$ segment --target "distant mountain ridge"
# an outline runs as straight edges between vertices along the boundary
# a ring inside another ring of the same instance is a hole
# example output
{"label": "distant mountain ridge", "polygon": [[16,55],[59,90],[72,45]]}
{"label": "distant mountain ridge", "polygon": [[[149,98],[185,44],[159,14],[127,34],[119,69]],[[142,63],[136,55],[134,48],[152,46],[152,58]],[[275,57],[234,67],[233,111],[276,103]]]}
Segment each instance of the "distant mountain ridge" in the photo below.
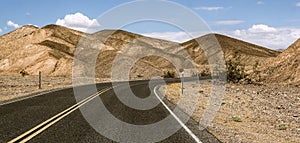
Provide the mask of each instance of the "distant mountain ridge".
{"label": "distant mountain ridge", "polygon": [[[238,56],[241,64],[250,65],[254,65],[256,61],[258,61],[267,58],[279,56],[280,52],[272,50],[253,44],[240,40],[236,39],[226,36],[218,34],[209,34],[198,38],[182,43],[182,47],[183,45],[188,51],[193,51],[189,49],[193,49],[197,51],[201,51],[201,45],[200,47],[197,41],[214,39],[210,37],[215,37],[218,41],[223,51],[224,55],[226,61],[231,60],[235,61]],[[191,57],[195,57],[199,54],[195,52],[194,53],[194,54],[191,52],[189,53],[193,56]],[[202,61],[199,60],[204,60],[200,58],[199,59],[195,61],[198,63]]]}
{"label": "distant mountain ridge", "polygon": [[[168,53],[166,54],[177,56],[178,53],[185,49],[193,61],[194,65],[198,68],[198,72],[208,68],[207,58],[198,42],[201,41],[208,41],[213,37],[218,40],[226,61],[230,60],[235,61],[239,60],[240,63],[248,66],[252,66],[258,62],[262,64],[270,59],[273,59],[280,55],[284,56],[285,50],[283,53],[226,36],[218,34],[209,34],[183,43],[179,43],[147,37],[122,30],[104,30],[90,34],[88,34],[61,26],[55,25],[48,25],[41,28],[30,26],[24,26],[17,29],[0,37],[0,74],[18,74],[22,70],[34,75],[41,71],[43,74],[51,76],[72,76],[72,66],[74,57],[74,53],[78,44],[82,38],[102,40],[104,44],[100,45],[101,49],[101,53],[97,59],[96,70],[96,77],[101,78],[110,78],[111,74],[111,69],[114,59],[125,45],[131,44],[135,47],[143,46],[147,49],[155,50]],[[155,76],[159,76],[163,75],[165,71],[174,70],[174,65],[162,57],[150,56],[142,59],[137,62],[131,70],[132,72],[130,76],[133,79],[146,79]],[[133,51],[130,53],[139,52],[148,52],[146,51]],[[169,48],[179,46],[176,49]]]}

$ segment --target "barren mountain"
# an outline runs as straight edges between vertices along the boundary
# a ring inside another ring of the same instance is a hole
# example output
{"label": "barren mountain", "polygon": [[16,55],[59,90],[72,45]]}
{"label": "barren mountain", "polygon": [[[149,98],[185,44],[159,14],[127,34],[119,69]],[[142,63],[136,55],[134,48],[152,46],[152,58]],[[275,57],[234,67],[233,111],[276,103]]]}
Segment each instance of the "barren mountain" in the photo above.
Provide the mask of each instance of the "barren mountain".
{"label": "barren mountain", "polygon": [[280,53],[276,51],[272,50],[256,45],[236,39],[228,37],[223,35],[217,34],[209,34],[186,42],[182,44],[189,53],[195,60],[196,63],[203,63],[203,64],[207,63],[204,52],[199,44],[201,45],[204,41],[209,41],[205,43],[209,43],[212,40],[216,39],[219,43],[220,44],[215,46],[220,46],[223,51],[224,55],[226,61],[231,60],[238,62],[245,65],[253,65],[257,62],[255,61],[265,60],[266,58],[275,57]]}
{"label": "barren mountain", "polygon": [[[55,76],[71,76],[72,72],[72,66],[76,47],[80,40],[88,39],[95,44],[97,50],[100,50],[96,66],[96,77],[102,77],[109,78],[111,73],[111,68],[114,58],[124,45],[125,46],[130,43],[134,43],[134,40],[138,39],[139,43],[142,43],[150,48],[163,49],[164,46],[170,46],[178,43],[176,43],[163,40],[146,37],[121,30],[104,30],[91,34],[87,34],[56,25],[49,25],[42,28],[38,28],[33,26],[24,26],[0,37],[0,47],[1,51],[0,56],[0,74],[19,74],[19,72],[23,70],[30,74],[36,75],[40,70],[44,75]],[[138,68],[140,72],[148,68],[148,74],[153,75],[152,73],[159,75],[163,74],[163,70],[158,68],[161,66],[154,65],[147,61],[142,59],[135,64],[140,66],[134,67],[133,71],[138,71],[134,68]],[[133,74],[136,75],[141,76],[144,74]]]}
{"label": "barren mountain", "polygon": [[12,32],[2,36],[0,42],[0,47],[1,51],[0,58],[0,71],[3,73],[18,73],[22,70],[24,70],[30,74],[36,74],[41,70],[43,74],[57,76],[63,76],[69,74],[67,70],[71,70],[73,54],[76,44],[83,33],[77,31],[54,25],[49,25],[42,28],[38,28],[33,26],[24,26]]}
{"label": "barren mountain", "polygon": [[265,77],[267,81],[272,82],[282,83],[289,84],[300,83],[300,39],[296,41],[279,55],[278,57],[268,60],[266,64],[270,65],[264,69],[263,73],[265,73],[264,77]]}
{"label": "barren mountain", "polygon": [[[132,61],[136,63],[131,67],[130,77],[135,79],[140,78],[149,78],[153,76],[159,76],[163,75],[165,71],[174,70],[174,66],[165,57],[169,57],[177,59],[183,59],[189,56],[193,60],[193,64],[197,67],[199,72],[208,68],[207,62],[207,58],[203,49],[204,43],[208,43],[212,40],[217,40],[220,45],[225,57],[226,61],[230,60],[237,61],[243,64],[251,66],[256,63],[271,57],[276,57],[280,52],[267,49],[259,46],[218,34],[209,34],[181,44],[173,42],[148,37],[120,30],[104,30],[91,34],[87,34],[60,26],[54,25],[49,25],[42,28],[38,28],[33,26],[24,26],[0,37],[0,74],[17,74],[22,70],[34,75],[41,71],[43,74],[51,76],[71,76],[73,61],[76,48],[80,47],[86,51],[90,50],[91,52],[85,54],[86,59],[79,59],[83,62],[87,62],[91,61],[88,54],[99,52],[95,68],[96,77],[101,78],[110,78],[114,61],[116,56],[123,55],[123,61]],[[140,56],[141,60],[134,61],[135,56]],[[144,55],[138,55],[141,53],[147,53]],[[187,53],[187,55],[181,53]],[[164,56],[165,58],[159,57]]]}

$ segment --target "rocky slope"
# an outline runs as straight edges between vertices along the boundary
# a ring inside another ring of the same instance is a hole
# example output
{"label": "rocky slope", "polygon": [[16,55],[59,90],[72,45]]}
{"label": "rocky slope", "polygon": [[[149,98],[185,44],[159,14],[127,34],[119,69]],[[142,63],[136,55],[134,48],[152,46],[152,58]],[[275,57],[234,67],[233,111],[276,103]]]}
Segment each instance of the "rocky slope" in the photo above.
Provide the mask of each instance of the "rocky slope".
{"label": "rocky slope", "polygon": [[204,52],[199,44],[203,43],[203,41],[209,41],[205,43],[209,43],[215,39],[219,42],[219,45],[213,45],[216,46],[220,46],[224,53],[224,56],[226,61],[231,60],[238,62],[245,65],[253,65],[258,61],[264,60],[271,57],[276,57],[280,52],[272,50],[256,45],[243,41],[229,37],[223,35],[217,34],[210,34],[203,36],[186,42],[181,45],[186,48],[193,59],[195,59],[196,63],[203,63],[203,64],[207,63],[207,60],[205,55]]}
{"label": "rocky slope", "polygon": [[[219,44],[224,55],[226,61],[230,60],[237,61],[247,66],[252,66],[256,63],[267,59],[268,58],[276,57],[280,52],[275,51],[239,40],[217,34],[209,34],[181,44],[177,43],[148,37],[120,30],[104,30],[91,34],[87,34],[60,26],[54,25],[49,25],[42,28],[38,28],[33,26],[24,26],[0,37],[0,74],[18,74],[22,69],[31,75],[36,75],[40,70],[44,75],[55,76],[71,76],[75,50],[79,47],[83,49],[93,51],[86,54],[87,59],[82,59],[82,62],[90,61],[88,56],[94,52],[99,52],[95,68],[95,73],[98,78],[110,78],[111,74],[111,70],[116,56],[123,55],[123,61],[128,61],[133,60],[135,64],[125,68],[130,68],[130,78],[135,79],[145,79],[154,76],[159,76],[163,75],[165,71],[174,70],[174,66],[168,58],[173,58],[177,61],[190,57],[194,66],[197,66],[199,73],[204,69],[208,70],[207,57],[203,49],[211,48],[212,49]],[[137,56],[141,56],[140,60],[134,61],[133,59]],[[216,45],[204,45],[211,42]],[[140,53],[146,53],[143,57]],[[177,63],[176,64],[181,65],[184,63]]]}
{"label": "rocky slope", "polygon": [[[268,84],[262,86],[235,84],[226,84],[226,95],[224,92],[224,97],[222,103],[214,116],[213,121],[209,124],[207,129],[224,143],[268,143],[274,142],[279,143],[299,143],[300,139],[299,133],[300,133],[299,119],[300,89],[297,87]],[[194,83],[189,83],[185,84],[185,93],[194,93],[200,90],[198,97],[193,100],[187,100],[190,98],[183,98],[192,94],[181,96],[181,84],[171,84],[160,89],[162,94],[166,94],[164,97],[174,104],[178,106],[184,111],[188,113],[194,108],[196,108],[191,117],[201,124],[201,118],[205,118],[205,113],[211,105],[209,104],[210,100],[214,99],[212,91],[213,86],[210,81],[200,81],[200,86]],[[179,104],[185,101],[185,104]]]}
{"label": "rocky slope", "polygon": [[64,76],[69,74],[68,71],[71,70],[73,54],[75,50],[75,46],[82,35],[83,37],[83,33],[77,31],[54,25],[49,25],[42,28],[38,28],[33,26],[24,26],[12,32],[2,36],[0,39],[0,47],[1,51],[0,58],[0,72],[8,74],[12,73],[16,74],[23,70],[24,70],[30,74],[36,74],[40,71],[44,74],[48,75],[59,76]]}
{"label": "rocky slope", "polygon": [[[0,37],[0,47],[1,51],[0,56],[0,74],[18,74],[22,69],[31,75],[36,75],[40,70],[44,75],[55,76],[71,76],[72,72],[72,66],[76,47],[82,38],[86,37],[93,38],[92,40],[102,40],[105,45],[95,45],[102,48],[98,58],[96,68],[99,69],[96,74],[101,77],[105,77],[110,76],[110,69],[113,60],[119,50],[124,46],[137,38],[142,41],[153,47],[160,48],[167,45],[173,44],[173,42],[150,38],[120,30],[116,31],[112,30],[105,30],[92,34],[86,34],[60,26],[54,25],[49,25],[42,28],[38,28],[33,26],[24,26]],[[140,64],[145,68],[157,68],[148,62],[141,60]]]}
{"label": "rocky slope", "polygon": [[300,84],[300,39],[296,41],[279,55],[278,57],[270,59],[270,60],[265,63],[268,65],[270,66],[265,67],[265,68],[262,73],[266,81],[279,83],[292,84]]}

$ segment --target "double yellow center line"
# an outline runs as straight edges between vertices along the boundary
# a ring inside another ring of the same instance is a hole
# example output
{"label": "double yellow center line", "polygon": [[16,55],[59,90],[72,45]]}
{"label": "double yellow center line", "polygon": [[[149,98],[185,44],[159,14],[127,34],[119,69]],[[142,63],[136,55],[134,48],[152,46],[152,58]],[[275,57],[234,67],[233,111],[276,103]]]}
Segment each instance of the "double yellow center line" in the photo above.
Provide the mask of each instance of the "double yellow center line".
{"label": "double yellow center line", "polygon": [[20,143],[24,143],[28,141],[42,132],[65,117],[73,112],[88,102],[92,100],[101,94],[113,88],[111,87],[107,87],[92,95],[91,95],[83,100],[65,110],[47,120],[31,129],[28,131],[15,138],[8,142],[9,143],[16,143],[16,142]]}

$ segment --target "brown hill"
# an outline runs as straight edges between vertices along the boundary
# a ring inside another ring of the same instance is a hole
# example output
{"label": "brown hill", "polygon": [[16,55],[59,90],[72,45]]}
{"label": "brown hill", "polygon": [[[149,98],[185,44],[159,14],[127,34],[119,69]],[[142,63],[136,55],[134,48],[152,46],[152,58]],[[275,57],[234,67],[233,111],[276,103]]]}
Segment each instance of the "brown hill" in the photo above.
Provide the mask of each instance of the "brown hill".
{"label": "brown hill", "polygon": [[[122,47],[133,42],[138,38],[138,42],[135,43],[142,43],[149,48],[161,49],[165,46],[170,46],[178,43],[176,43],[163,40],[146,37],[121,30],[104,30],[91,34],[87,34],[60,26],[54,25],[49,25],[42,28],[38,28],[33,26],[24,26],[0,37],[0,47],[1,51],[0,56],[0,74],[17,74],[22,70],[26,71],[29,74],[36,75],[40,70],[44,75],[55,76],[71,76],[72,72],[72,66],[75,49],[80,40],[88,39],[93,41],[90,43],[95,43],[97,48],[101,47],[100,53],[96,65],[96,76],[102,78],[109,78],[111,73],[110,68],[115,57]],[[163,74],[163,70],[154,64],[142,59],[135,64],[140,66],[135,66],[140,70],[133,69],[133,71],[143,71],[148,70],[147,75],[159,75]],[[92,40],[100,40],[104,45],[96,45],[99,43]],[[132,74],[140,77],[144,74]]]}
{"label": "brown hill", "polygon": [[[216,47],[221,47],[225,61],[226,62],[231,61],[239,65],[245,65],[245,72],[251,76],[255,73],[256,69],[264,66],[263,62],[267,59],[278,56],[280,52],[272,50],[256,45],[240,40],[236,39],[226,36],[218,34],[209,34],[204,36],[182,43],[182,45],[188,52],[194,60],[198,65],[198,72],[205,75],[210,73],[211,67],[208,66],[208,60],[203,49],[208,49],[204,47],[208,47],[210,50]],[[254,77],[250,78],[254,80],[259,80]]]}
{"label": "brown hill", "polygon": [[[189,53],[195,60],[196,63],[207,63],[207,60],[205,60],[203,51],[201,47],[198,43],[206,43],[210,43],[209,41],[215,40],[216,39],[219,43],[219,45],[223,51],[224,55],[226,61],[231,60],[238,62],[245,65],[253,65],[258,61],[264,60],[271,57],[276,57],[280,52],[272,50],[256,45],[243,41],[229,37],[223,35],[217,34],[210,34],[191,40],[184,43],[182,45]],[[198,53],[200,52],[201,54]],[[238,60],[240,61],[235,61]]]}
{"label": "brown hill", "polygon": [[[206,55],[197,41],[203,46],[202,42],[205,43],[217,39],[223,51],[226,60],[234,60],[246,65],[254,65],[257,61],[261,61],[271,57],[277,56],[279,52],[271,50],[236,39],[217,34],[209,34],[181,44],[173,42],[148,37],[120,30],[104,30],[91,34],[87,34],[60,26],[54,25],[49,25],[42,28],[38,28],[33,26],[24,26],[0,37],[0,74],[18,74],[22,69],[31,74],[37,74],[40,70],[44,75],[57,76],[71,76],[72,72],[72,65],[74,57],[74,53],[78,44],[87,44],[83,48],[100,51],[96,65],[96,76],[99,78],[110,78],[111,74],[111,68],[116,55],[123,54],[129,61],[135,55],[142,53],[158,53],[158,56],[149,56],[143,58],[135,63],[131,69],[130,78],[149,78],[155,75],[160,77],[165,71],[174,70],[174,65],[164,58],[158,57],[161,53],[166,56],[179,59],[183,59],[187,56],[191,57],[195,66],[197,67],[199,72],[203,71],[203,67],[208,68]],[[184,55],[182,51],[187,51],[188,55]],[[123,48],[127,46],[126,52]]]}
{"label": "brown hill", "polygon": [[36,74],[41,70],[44,74],[56,76],[63,76],[69,74],[67,70],[71,70],[72,60],[73,56],[72,55],[75,49],[75,45],[76,45],[80,37],[83,36],[83,33],[60,26],[54,25],[49,25],[42,28],[38,28],[33,26],[24,26],[16,30],[5,35],[1,36],[0,43],[1,54],[0,55],[0,71],[3,73],[18,73],[22,70],[24,70],[30,74]]}
{"label": "brown hill", "polygon": [[293,84],[299,84],[300,82],[300,39],[296,41],[279,55],[278,57],[270,59],[265,64],[270,65],[263,70],[264,75],[263,75],[266,80],[266,81],[278,83]]}

